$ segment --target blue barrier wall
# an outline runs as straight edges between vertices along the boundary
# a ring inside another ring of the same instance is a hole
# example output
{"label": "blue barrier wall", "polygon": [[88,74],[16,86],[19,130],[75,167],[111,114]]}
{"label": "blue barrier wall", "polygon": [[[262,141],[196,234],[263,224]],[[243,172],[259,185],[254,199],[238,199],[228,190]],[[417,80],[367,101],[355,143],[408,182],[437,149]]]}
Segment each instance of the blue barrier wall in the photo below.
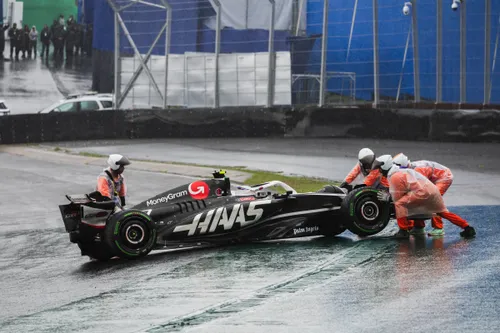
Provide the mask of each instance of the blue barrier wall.
{"label": "blue barrier wall", "polygon": [[[346,58],[355,0],[330,0],[328,38],[328,71],[351,71],[357,73],[357,97],[363,99],[371,99],[373,90],[373,17],[371,1],[359,1],[356,16],[349,58]],[[404,1],[398,0],[379,1],[379,36],[380,78],[381,95],[396,97],[401,72],[406,41],[411,24],[411,16],[404,16],[402,12]],[[483,99],[484,23],[484,0],[467,0],[467,103],[481,103]],[[417,0],[421,94],[422,99],[435,100],[436,76],[436,0]],[[460,86],[460,10],[451,11],[451,1],[444,1],[442,22],[443,28],[443,102],[456,102],[460,100],[459,90]],[[322,33],[323,1],[309,0],[307,4],[307,34]],[[401,93],[413,94],[413,58],[412,41],[411,38],[404,70]],[[500,13],[500,1],[492,1],[491,58],[493,62],[493,57]],[[321,40],[318,40],[313,49],[310,62],[310,71],[319,72]],[[500,76],[493,72],[492,103],[500,103]],[[329,83],[328,90],[336,90],[335,83]]]}
{"label": "blue barrier wall", "polygon": [[[371,1],[359,1],[354,25],[349,53],[347,53],[355,0],[330,0],[328,39],[328,71],[356,72],[357,99],[371,100],[373,92],[373,17]],[[413,95],[413,49],[410,37],[406,61],[403,65],[405,47],[411,26],[411,16],[404,16],[402,12],[403,0],[384,0],[379,2],[380,93],[384,99],[393,99],[397,96],[399,82],[402,77],[400,96]],[[214,52],[215,32],[202,25],[203,18],[214,13],[206,0],[191,1],[170,0],[173,10],[171,53],[180,54],[187,52]],[[467,0],[467,103],[479,103],[483,102],[484,16],[484,0]],[[436,0],[417,0],[418,20],[421,96],[423,100],[434,100],[436,87]],[[460,83],[460,10],[451,11],[451,1],[445,1],[443,8],[443,102],[458,102]],[[146,53],[164,22],[166,14],[164,10],[137,3],[121,14],[142,53]],[[114,51],[113,13],[106,0],[85,0],[85,21],[95,24],[93,48],[104,51]],[[221,39],[221,52],[258,52],[267,50],[268,31],[264,30],[245,30],[223,29]],[[322,34],[323,1],[307,0],[307,36]],[[500,1],[492,1],[491,57],[493,62],[500,11]],[[319,73],[321,56],[321,37],[314,44],[313,50],[306,57],[309,62],[308,71]],[[275,36],[275,50],[282,51],[291,49],[288,32],[278,31]],[[500,103],[500,75],[492,73],[493,84],[491,103]],[[164,54],[165,39],[163,35],[152,54]],[[328,85],[329,91],[341,91],[340,80],[331,80]],[[126,39],[123,35],[121,40],[122,52],[134,53]],[[159,4],[161,0],[151,0]],[[310,52],[306,47],[302,52]]]}

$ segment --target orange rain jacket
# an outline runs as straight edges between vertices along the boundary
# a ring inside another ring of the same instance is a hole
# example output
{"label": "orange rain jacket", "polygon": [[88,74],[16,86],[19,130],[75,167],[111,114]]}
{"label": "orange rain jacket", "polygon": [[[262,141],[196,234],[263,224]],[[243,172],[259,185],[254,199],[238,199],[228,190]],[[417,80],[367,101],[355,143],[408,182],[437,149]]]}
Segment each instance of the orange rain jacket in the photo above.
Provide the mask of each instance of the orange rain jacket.
{"label": "orange rain jacket", "polygon": [[118,177],[113,179],[109,169],[104,169],[102,173],[98,176],[96,190],[100,192],[104,196],[108,197],[112,200],[116,202],[120,206],[125,206],[125,198],[127,191],[125,180],[123,175],[118,175]]}
{"label": "orange rain jacket", "polygon": [[431,182],[435,184],[441,182],[453,182],[453,175],[450,169],[436,162],[424,160],[416,161],[410,163],[411,168],[427,177]]}
{"label": "orange rain jacket", "polygon": [[389,190],[393,200],[395,207],[397,218],[419,215],[430,215],[444,212],[448,212],[438,188],[428,179],[423,175],[412,169],[404,169],[394,166],[390,171],[388,176],[389,184]]}
{"label": "orange rain jacket", "polygon": [[361,166],[358,162],[352,169],[343,181],[349,184],[356,185],[363,183],[368,186],[374,186],[377,181],[380,181],[381,185],[387,188],[389,187],[388,179],[381,174],[380,170],[376,169],[377,170],[371,170],[368,174]]}

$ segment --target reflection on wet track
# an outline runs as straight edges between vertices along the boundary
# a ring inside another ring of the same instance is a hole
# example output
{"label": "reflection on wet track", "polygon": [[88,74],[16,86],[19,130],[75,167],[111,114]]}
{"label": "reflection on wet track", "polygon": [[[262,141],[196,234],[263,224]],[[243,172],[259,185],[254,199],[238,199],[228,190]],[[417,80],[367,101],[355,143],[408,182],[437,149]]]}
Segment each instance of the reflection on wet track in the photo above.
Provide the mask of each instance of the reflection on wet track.
{"label": "reflection on wet track", "polygon": [[[11,114],[18,114],[35,113],[52,104],[60,100],[66,95],[70,93],[78,93],[90,91],[92,86],[92,78],[91,59],[84,56],[76,56],[70,59],[62,59],[54,60],[50,54],[48,59],[43,59],[39,56],[35,59],[23,59],[0,62],[0,99],[4,100],[7,107],[11,110]],[[8,55],[10,47],[8,42],[3,55]]]}

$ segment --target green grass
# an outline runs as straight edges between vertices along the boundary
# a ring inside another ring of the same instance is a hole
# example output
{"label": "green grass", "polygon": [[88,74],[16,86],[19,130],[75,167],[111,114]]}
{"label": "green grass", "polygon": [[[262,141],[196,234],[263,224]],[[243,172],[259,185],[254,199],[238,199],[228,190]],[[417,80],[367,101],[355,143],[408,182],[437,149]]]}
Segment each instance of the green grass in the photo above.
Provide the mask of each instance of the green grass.
{"label": "green grass", "polygon": [[[131,159],[131,161],[167,164],[182,165],[209,168],[216,170],[223,169],[227,171],[238,171],[250,174],[250,177],[243,183],[246,185],[253,185],[275,180],[281,181],[287,184],[299,192],[309,192],[316,191],[328,184],[333,185],[337,185],[341,183],[324,179],[301,176],[288,176],[283,174],[283,172],[276,172],[248,169],[244,166],[225,166],[175,162],[162,161],[145,159]],[[102,158],[107,157],[107,155],[89,152],[79,152],[78,155],[87,157]],[[66,153],[72,153],[69,151],[65,150]],[[206,176],[211,178],[211,174]]]}
{"label": "green grass", "polygon": [[283,182],[287,184],[293,188],[298,192],[313,192],[318,190],[324,186],[329,184],[331,185],[335,184],[338,185],[338,183],[327,180],[300,176],[287,176],[280,173],[254,170],[243,169],[239,171],[244,171],[250,173],[252,176],[245,181],[245,185],[253,185],[262,183],[273,180],[278,180]]}
{"label": "green grass", "polygon": [[77,155],[88,157],[99,158],[107,157],[107,155],[100,154],[96,153],[86,152],[81,152]]}

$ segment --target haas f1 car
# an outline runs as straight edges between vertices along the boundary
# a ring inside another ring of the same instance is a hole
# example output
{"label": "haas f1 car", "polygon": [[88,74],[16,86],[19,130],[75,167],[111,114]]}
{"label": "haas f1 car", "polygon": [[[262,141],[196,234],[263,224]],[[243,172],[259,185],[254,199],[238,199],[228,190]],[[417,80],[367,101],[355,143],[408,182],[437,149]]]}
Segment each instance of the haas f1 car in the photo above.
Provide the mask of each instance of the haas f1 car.
{"label": "haas f1 car", "polygon": [[232,185],[229,178],[222,173],[215,172],[213,178],[195,181],[164,192],[148,199],[126,210],[96,192],[80,195],[65,195],[71,203],[59,206],[63,221],[71,242],[78,244],[82,254],[98,260],[108,260],[115,257],[130,259],[142,257],[155,250],[221,245],[314,236],[336,236],[347,230],[362,237],[377,234],[386,227],[392,215],[391,204],[377,200],[377,188],[361,187],[349,192],[336,186],[328,185],[316,192],[300,193],[281,181],[272,181],[252,186],[240,186]]}

